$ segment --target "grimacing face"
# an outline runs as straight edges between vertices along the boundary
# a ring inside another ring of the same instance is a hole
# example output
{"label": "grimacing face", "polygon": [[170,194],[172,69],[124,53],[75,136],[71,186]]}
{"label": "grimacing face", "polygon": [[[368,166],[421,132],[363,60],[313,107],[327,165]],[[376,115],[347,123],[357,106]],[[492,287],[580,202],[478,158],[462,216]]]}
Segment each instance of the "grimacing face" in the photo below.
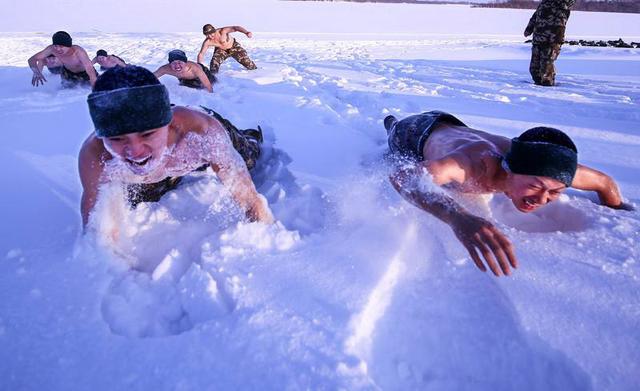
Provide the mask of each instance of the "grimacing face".
{"label": "grimacing face", "polygon": [[562,193],[567,188],[564,183],[548,177],[524,175],[511,173],[510,175],[505,193],[511,200],[515,207],[521,212],[528,213],[533,211],[550,202],[557,200]]}
{"label": "grimacing face", "polygon": [[186,63],[180,60],[175,60],[170,63],[170,67],[176,72],[179,72],[185,67]]}
{"label": "grimacing face", "polygon": [[123,135],[102,138],[105,148],[116,158],[122,161],[134,174],[141,175],[147,174],[154,169],[161,163],[164,153],[168,145],[169,124],[162,127],[148,130],[136,133],[131,133]]}
{"label": "grimacing face", "polygon": [[107,59],[107,57],[105,56],[97,56],[96,58],[96,62],[100,65],[103,66],[105,66]]}

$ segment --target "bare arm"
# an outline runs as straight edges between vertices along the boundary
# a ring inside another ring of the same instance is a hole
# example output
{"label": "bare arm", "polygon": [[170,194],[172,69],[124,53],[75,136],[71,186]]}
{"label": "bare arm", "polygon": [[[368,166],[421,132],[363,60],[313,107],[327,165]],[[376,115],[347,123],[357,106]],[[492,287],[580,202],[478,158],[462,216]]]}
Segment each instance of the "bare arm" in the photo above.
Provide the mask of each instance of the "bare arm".
{"label": "bare arm", "polygon": [[158,78],[159,78],[164,75],[168,74],[167,70],[168,66],[169,65],[164,65],[160,67],[154,72],[154,75]]}
{"label": "bare arm", "polygon": [[210,81],[200,66],[200,65],[192,63],[194,71],[196,75],[202,84],[207,90],[207,91],[211,93],[213,92],[211,83]]}
{"label": "bare arm", "polygon": [[89,220],[89,216],[95,205],[97,198],[100,181],[104,167],[101,158],[101,151],[95,145],[95,141],[91,135],[83,145],[79,154],[78,165],[80,178],[83,190],[81,200],[81,207],[80,205],[83,228],[85,230]]}
{"label": "bare arm", "polygon": [[225,27],[222,29],[222,33],[227,34],[235,32],[240,32],[244,34],[248,37],[250,38],[252,37],[252,33],[241,26],[227,26],[229,27]]}
{"label": "bare arm", "polygon": [[454,182],[462,183],[468,177],[466,167],[456,159],[447,158],[428,162],[398,168],[390,177],[391,182],[395,189],[408,201],[419,208],[433,215],[450,226],[461,243],[466,248],[477,267],[483,271],[487,270],[477,251],[484,257],[485,262],[496,276],[500,276],[500,271],[506,275],[510,274],[510,265],[516,269],[517,263],[512,244],[502,233],[489,222],[468,212],[454,200],[443,192],[427,188],[428,180],[424,180],[427,173],[432,175],[434,184],[439,186]]}
{"label": "bare arm", "polygon": [[214,154],[211,158],[211,166],[218,176],[221,181],[230,191],[234,199],[245,212],[248,219],[252,221],[258,221],[266,223],[273,223],[274,219],[272,214],[264,197],[260,196],[256,190],[245,163],[241,156],[234,148],[226,132],[219,123],[211,118],[207,118],[210,128],[208,131],[213,139],[214,144],[216,148]]}
{"label": "bare arm", "polygon": [[205,39],[202,44],[201,48],[197,56],[197,62],[202,64],[204,59],[204,57],[209,46],[207,44],[207,39]]}
{"label": "bare arm", "polygon": [[52,54],[52,46],[50,45],[43,50],[35,54],[28,59],[28,66],[33,70],[32,85],[34,86],[43,85],[46,80],[43,75],[42,72],[45,63],[45,59]]}
{"label": "bare arm", "polygon": [[88,75],[90,80],[91,86],[94,86],[95,82],[96,82],[97,76],[95,69],[92,62],[89,58],[88,55],[84,49],[78,46],[76,46],[78,56],[85,69],[85,70]]}
{"label": "bare arm", "polygon": [[577,171],[571,186],[572,187],[580,190],[595,191],[598,195],[600,202],[604,205],[616,209],[625,209],[630,210],[634,209],[630,205],[626,204],[622,201],[622,197],[616,182],[609,176],[601,172],[583,165],[578,165]]}

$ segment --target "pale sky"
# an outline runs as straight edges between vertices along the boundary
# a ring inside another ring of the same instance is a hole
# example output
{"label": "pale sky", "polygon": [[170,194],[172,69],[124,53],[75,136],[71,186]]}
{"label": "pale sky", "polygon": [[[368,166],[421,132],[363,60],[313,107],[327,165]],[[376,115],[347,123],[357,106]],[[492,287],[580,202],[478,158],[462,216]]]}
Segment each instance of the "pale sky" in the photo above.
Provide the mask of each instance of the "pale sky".
{"label": "pale sky", "polygon": [[225,25],[239,24],[270,27],[276,23],[269,23],[269,13],[280,4],[275,0],[188,0],[184,1],[168,0],[111,0],[97,1],[75,0],[0,0],[0,31],[32,31],[45,32],[61,30],[78,31],[135,32],[184,32],[198,30],[206,23]]}
{"label": "pale sky", "polygon": [[[379,4],[344,2],[296,2],[271,0],[112,0],[0,0],[0,32],[37,32],[51,34],[56,31],[117,33],[134,32],[201,32],[202,25],[210,23],[217,27],[233,25],[240,25],[253,32],[350,33],[415,33],[501,35],[520,36],[534,10],[521,10],[474,8],[464,5]],[[567,27],[568,36],[574,36],[638,39],[640,35],[640,14],[608,14],[573,11]],[[499,17],[501,13],[509,13],[509,18]]]}

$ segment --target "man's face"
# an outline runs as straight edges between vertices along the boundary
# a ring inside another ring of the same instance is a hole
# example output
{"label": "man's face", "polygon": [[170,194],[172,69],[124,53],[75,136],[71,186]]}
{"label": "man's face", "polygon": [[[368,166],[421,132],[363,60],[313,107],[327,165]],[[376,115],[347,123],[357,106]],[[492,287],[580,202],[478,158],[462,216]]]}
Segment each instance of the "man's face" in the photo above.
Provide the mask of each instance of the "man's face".
{"label": "man's face", "polygon": [[561,182],[548,177],[511,174],[505,194],[512,200],[515,207],[520,211],[526,213],[531,212],[548,203],[556,200],[567,187]]}
{"label": "man's face", "polygon": [[66,46],[60,45],[53,45],[53,52],[57,55],[64,55],[68,53],[71,48]]}
{"label": "man's face", "polygon": [[96,61],[99,65],[104,66],[105,66],[107,61],[107,57],[105,56],[97,56],[96,59]]}
{"label": "man's face", "polygon": [[136,175],[144,175],[149,173],[159,166],[163,159],[168,143],[168,130],[169,124],[164,127],[118,136],[103,138],[103,142],[107,150],[115,157],[119,159]]}
{"label": "man's face", "polygon": [[186,63],[180,60],[175,60],[170,63],[170,67],[176,72],[179,72],[183,70],[186,65]]}
{"label": "man's face", "polygon": [[213,30],[213,31],[207,34],[206,33],[206,37],[210,39],[214,39],[215,35],[215,30]]}

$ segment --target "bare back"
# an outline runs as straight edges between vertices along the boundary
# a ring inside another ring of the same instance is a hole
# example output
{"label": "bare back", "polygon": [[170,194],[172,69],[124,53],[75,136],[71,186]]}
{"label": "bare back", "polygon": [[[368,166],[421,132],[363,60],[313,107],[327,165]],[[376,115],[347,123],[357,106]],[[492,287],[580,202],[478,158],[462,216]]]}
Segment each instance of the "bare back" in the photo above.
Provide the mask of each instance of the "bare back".
{"label": "bare back", "polygon": [[469,193],[487,193],[495,191],[494,178],[504,170],[501,166],[502,158],[510,148],[511,142],[508,138],[492,134],[463,126],[442,123],[435,128],[426,140],[423,149],[424,163],[438,161],[454,161],[461,168],[464,175],[456,184],[452,185],[457,191]]}
{"label": "bare back", "polygon": [[[104,68],[108,68],[106,69],[112,68],[116,66],[126,66],[126,64],[123,60],[118,57],[113,55],[108,55],[105,59],[101,65]],[[95,58],[93,62],[96,62]]]}

